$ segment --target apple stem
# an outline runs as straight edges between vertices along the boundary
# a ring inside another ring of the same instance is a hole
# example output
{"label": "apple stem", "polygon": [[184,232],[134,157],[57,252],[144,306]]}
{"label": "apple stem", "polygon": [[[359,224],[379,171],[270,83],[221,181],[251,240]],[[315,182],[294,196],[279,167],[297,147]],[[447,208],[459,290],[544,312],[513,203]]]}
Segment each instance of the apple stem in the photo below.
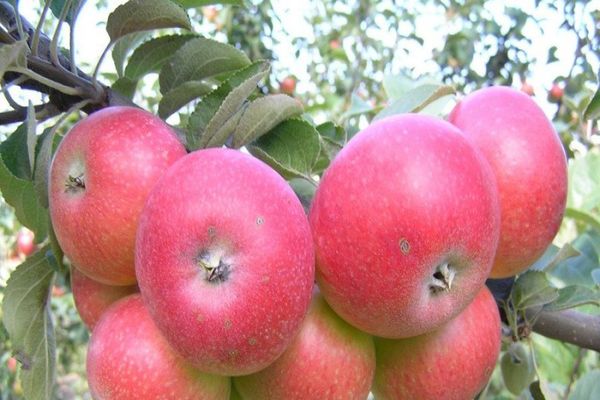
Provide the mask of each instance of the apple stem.
{"label": "apple stem", "polygon": [[433,274],[431,282],[429,287],[433,294],[443,291],[449,291],[452,286],[453,280],[457,272],[450,266],[448,262],[445,262],[437,266],[435,273]]}
{"label": "apple stem", "polygon": [[76,191],[85,189],[85,183],[83,174],[80,175],[76,177],[69,175],[67,182],[65,183],[66,189],[66,191]]}

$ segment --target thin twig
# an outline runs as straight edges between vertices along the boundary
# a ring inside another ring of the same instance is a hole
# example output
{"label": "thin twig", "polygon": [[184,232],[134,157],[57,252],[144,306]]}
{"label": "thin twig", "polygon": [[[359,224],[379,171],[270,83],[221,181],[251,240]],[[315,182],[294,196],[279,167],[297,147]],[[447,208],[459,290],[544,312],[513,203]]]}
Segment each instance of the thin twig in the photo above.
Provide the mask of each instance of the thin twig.
{"label": "thin twig", "polygon": [[58,42],[60,38],[61,29],[67,16],[73,0],[67,0],[63,6],[61,11],[56,29],[51,43],[50,50],[50,55],[51,61],[54,65],[60,69],[65,70],[65,69],[60,62],[58,56]]}
{"label": "thin twig", "polygon": [[574,383],[577,378],[580,366],[583,359],[586,353],[586,349],[578,349],[577,359],[576,357],[574,364],[570,377],[569,384],[568,384],[563,397],[564,400],[568,400],[570,393]]}
{"label": "thin twig", "polygon": [[33,56],[37,56],[39,43],[42,27],[49,9],[50,4],[51,0],[46,0],[39,20],[34,33],[31,44],[31,51]]}

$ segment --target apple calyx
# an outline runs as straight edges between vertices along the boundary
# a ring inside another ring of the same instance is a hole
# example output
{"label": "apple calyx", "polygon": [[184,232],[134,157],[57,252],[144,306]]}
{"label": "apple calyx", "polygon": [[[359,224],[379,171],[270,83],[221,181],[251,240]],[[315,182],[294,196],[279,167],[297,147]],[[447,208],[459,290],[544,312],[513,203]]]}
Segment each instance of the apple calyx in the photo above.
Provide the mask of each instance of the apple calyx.
{"label": "apple calyx", "polygon": [[65,187],[66,187],[65,191],[75,191],[75,192],[86,189],[85,188],[85,183],[84,176],[85,175],[81,174],[77,176],[75,176],[69,175],[67,180],[65,183]]}
{"label": "apple calyx", "polygon": [[231,271],[231,265],[223,261],[223,256],[222,252],[217,252],[203,251],[198,258],[198,264],[205,274],[205,280],[210,283],[216,284],[224,282],[227,280]]}
{"label": "apple calyx", "polygon": [[456,274],[455,269],[448,264],[450,263],[446,261],[437,266],[435,271],[429,284],[429,288],[433,294],[438,293],[442,291],[448,291],[452,288],[452,283]]}

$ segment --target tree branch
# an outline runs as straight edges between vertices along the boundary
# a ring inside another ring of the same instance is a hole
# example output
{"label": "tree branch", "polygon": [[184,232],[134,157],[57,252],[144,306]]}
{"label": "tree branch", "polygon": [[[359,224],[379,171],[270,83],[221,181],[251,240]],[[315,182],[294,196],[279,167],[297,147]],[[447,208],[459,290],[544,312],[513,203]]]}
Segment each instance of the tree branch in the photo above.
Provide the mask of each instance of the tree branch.
{"label": "tree branch", "polygon": [[574,310],[564,310],[566,311],[552,312],[543,311],[537,314],[528,312],[527,317],[536,320],[532,327],[533,331],[547,337],[576,345],[580,347],[600,352],[600,316],[596,316],[582,313]]}

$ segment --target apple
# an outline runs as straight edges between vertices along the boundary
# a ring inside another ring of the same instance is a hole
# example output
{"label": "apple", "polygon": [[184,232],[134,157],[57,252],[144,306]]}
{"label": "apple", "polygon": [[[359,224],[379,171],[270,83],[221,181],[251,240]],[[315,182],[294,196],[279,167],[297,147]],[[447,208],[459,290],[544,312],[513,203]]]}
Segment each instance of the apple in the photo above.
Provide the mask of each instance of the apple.
{"label": "apple", "polygon": [[214,22],[217,18],[219,14],[219,12],[216,7],[212,6],[207,6],[209,7],[203,7],[202,10],[203,16],[210,22]]}
{"label": "apple", "polygon": [[507,389],[513,394],[517,396],[524,390],[534,381],[536,373],[535,368],[535,364],[532,352],[530,348],[521,342],[515,342],[510,345],[508,349],[501,358],[500,364],[503,381]]}
{"label": "apple", "polygon": [[498,240],[499,224],[499,208],[493,175],[484,159],[457,129],[447,122],[430,116],[406,114],[390,117],[377,121],[355,136],[338,154],[325,173],[316,192],[310,213],[317,258],[317,280],[325,298],[335,312],[352,325],[373,335],[391,338],[415,336],[434,329],[455,316],[473,300],[489,274]]}
{"label": "apple", "polygon": [[280,88],[281,92],[289,95],[293,95],[295,91],[296,85],[296,80],[293,76],[288,76],[282,80],[280,84]]}
{"label": "apple", "polygon": [[11,373],[15,373],[17,369],[17,361],[15,357],[9,357],[7,360],[7,368]]}
{"label": "apple", "polygon": [[228,400],[231,384],[229,378],[205,374],[194,369],[176,354],[159,332],[148,313],[139,294],[134,294],[120,300],[111,306],[101,318],[92,334],[88,349],[86,369],[91,396],[97,400],[162,399],[192,400],[201,399]]}
{"label": "apple", "polygon": [[368,397],[375,370],[375,350],[372,337],[350,326],[332,311],[317,291],[314,296],[308,313],[297,336],[285,352],[271,365],[255,374],[234,378],[234,384],[242,399],[286,399],[290,400],[319,399],[349,399],[363,400]]}
{"label": "apple", "polygon": [[377,339],[375,343],[376,347],[377,364],[372,391],[378,400],[392,399],[447,400],[456,400],[473,399],[485,386],[492,374],[499,354],[501,342],[501,327],[498,309],[493,297],[487,288],[483,287],[475,299],[461,314],[438,329],[421,336],[399,340]]}
{"label": "apple", "polygon": [[481,150],[494,171],[498,187],[501,209],[501,226],[500,241],[491,275],[492,279],[512,276],[525,270],[542,255],[558,231],[564,213],[567,193],[567,167],[565,153],[559,138],[551,123],[542,110],[531,98],[516,90],[505,87],[491,87],[476,91],[465,97],[452,111],[449,118],[451,122],[464,132],[465,136]]}
{"label": "apple", "polygon": [[561,101],[564,94],[564,90],[559,84],[555,82],[549,91],[548,96],[548,100],[551,102],[557,103]]}
{"label": "apple", "polygon": [[134,249],[135,237],[139,215],[150,190],[168,167],[176,160],[186,154],[185,148],[178,140],[172,129],[157,117],[141,109],[130,107],[110,107],[98,111],[77,123],[60,143],[51,166],[49,185],[49,209],[56,235],[61,247],[74,265],[88,276],[102,283],[113,285],[135,285]]}
{"label": "apple", "polygon": [[341,45],[340,40],[338,39],[332,39],[329,43],[329,45],[332,50],[336,50],[340,49]]}
{"label": "apple", "polygon": [[174,164],[160,180],[151,193],[141,216],[136,245],[136,270],[142,295],[157,325],[174,348],[195,366],[203,371],[231,376],[249,374],[264,368],[280,356],[298,331],[309,306],[314,279],[314,252],[310,229],[303,207],[289,185],[274,170],[252,156],[231,149],[207,149],[191,153]]}
{"label": "apple", "polygon": [[525,81],[522,81],[522,84],[520,89],[521,91],[522,92],[529,96],[534,96],[534,89],[532,85]]}
{"label": "apple", "polygon": [[136,285],[128,286],[113,286],[104,284],[96,281],[88,277],[76,268],[71,268],[71,284],[75,306],[82,320],[89,329],[93,330],[97,322],[110,305],[121,298],[139,291]]}
{"label": "apple", "polygon": [[16,240],[17,252],[18,254],[26,257],[33,253],[36,248],[34,241],[35,236],[33,232],[26,228],[23,228],[18,231]]}

